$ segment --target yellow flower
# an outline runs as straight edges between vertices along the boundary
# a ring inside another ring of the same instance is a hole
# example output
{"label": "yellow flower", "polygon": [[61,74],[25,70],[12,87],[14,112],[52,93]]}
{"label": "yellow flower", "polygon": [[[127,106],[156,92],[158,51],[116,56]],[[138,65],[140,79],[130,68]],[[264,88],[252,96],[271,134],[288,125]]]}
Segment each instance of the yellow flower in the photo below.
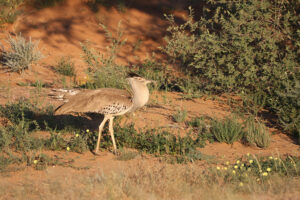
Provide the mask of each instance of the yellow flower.
{"label": "yellow flower", "polygon": [[241,187],[243,187],[244,184],[242,183],[244,182],[240,182],[239,185]]}
{"label": "yellow flower", "polygon": [[249,163],[252,164],[253,162],[253,160],[249,160]]}
{"label": "yellow flower", "polygon": [[230,164],[228,160],[225,164],[228,165]]}
{"label": "yellow flower", "polygon": [[250,155],[250,153],[247,153],[248,158]]}
{"label": "yellow flower", "polygon": [[271,168],[267,168],[267,171],[270,172],[271,170]]}
{"label": "yellow flower", "polygon": [[67,147],[67,151],[70,151],[70,147]]}
{"label": "yellow flower", "polygon": [[218,166],[215,168],[218,170],[220,170],[220,167]]}
{"label": "yellow flower", "polygon": [[86,132],[89,133],[89,129],[87,129]]}
{"label": "yellow flower", "polygon": [[227,170],[227,167],[222,168],[225,170]]}
{"label": "yellow flower", "polygon": [[244,167],[244,164],[241,164],[241,167]]}
{"label": "yellow flower", "polygon": [[258,182],[261,180],[258,178],[255,180]]}
{"label": "yellow flower", "polygon": [[33,163],[36,164],[38,163],[38,160],[34,160]]}
{"label": "yellow flower", "polygon": [[277,156],[276,158],[275,156],[274,160],[278,160]]}
{"label": "yellow flower", "polygon": [[268,176],[268,174],[269,173],[266,172],[262,173],[262,176]]}
{"label": "yellow flower", "polygon": [[236,174],[236,171],[234,170],[231,172],[234,174]]}
{"label": "yellow flower", "polygon": [[271,156],[268,158],[271,160],[274,158]]}
{"label": "yellow flower", "polygon": [[79,134],[76,134],[75,137],[79,137]]}
{"label": "yellow flower", "polygon": [[240,160],[238,160],[237,159],[236,164],[239,164],[240,162]]}
{"label": "yellow flower", "polygon": [[236,169],[239,167],[236,165],[233,167]]}
{"label": "yellow flower", "polygon": [[262,173],[262,170],[259,170],[260,173]]}

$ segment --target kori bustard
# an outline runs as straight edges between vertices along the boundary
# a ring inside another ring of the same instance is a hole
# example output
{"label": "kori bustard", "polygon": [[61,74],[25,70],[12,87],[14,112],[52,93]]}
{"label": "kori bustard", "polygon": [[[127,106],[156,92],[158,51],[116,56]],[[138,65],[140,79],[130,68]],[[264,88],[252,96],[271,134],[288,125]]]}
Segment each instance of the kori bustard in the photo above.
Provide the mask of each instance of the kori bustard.
{"label": "kori bustard", "polygon": [[126,113],[134,111],[139,108],[143,107],[147,103],[149,99],[149,92],[147,84],[155,81],[147,80],[134,73],[129,73],[127,79],[130,85],[132,90],[132,94],[125,90],[116,89],[112,88],[104,88],[93,90],[86,90],[79,92],[73,96],[65,103],[57,108],[54,115],[60,115],[74,113],[98,113],[104,115],[104,119],[99,126],[99,131],[95,153],[97,154],[99,150],[101,135],[105,124],[109,119],[109,132],[110,132],[114,150],[115,153],[117,149],[114,135],[113,124],[113,120],[115,116],[123,115]]}

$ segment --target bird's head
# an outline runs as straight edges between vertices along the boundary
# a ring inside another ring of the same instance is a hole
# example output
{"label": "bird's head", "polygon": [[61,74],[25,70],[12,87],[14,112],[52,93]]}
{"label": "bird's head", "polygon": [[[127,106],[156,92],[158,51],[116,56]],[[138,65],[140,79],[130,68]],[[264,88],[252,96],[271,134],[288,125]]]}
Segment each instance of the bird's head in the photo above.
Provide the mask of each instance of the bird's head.
{"label": "bird's head", "polygon": [[131,84],[136,83],[146,85],[149,83],[154,83],[156,82],[152,80],[148,80],[144,78],[133,72],[129,72],[131,73],[128,73],[126,80]]}

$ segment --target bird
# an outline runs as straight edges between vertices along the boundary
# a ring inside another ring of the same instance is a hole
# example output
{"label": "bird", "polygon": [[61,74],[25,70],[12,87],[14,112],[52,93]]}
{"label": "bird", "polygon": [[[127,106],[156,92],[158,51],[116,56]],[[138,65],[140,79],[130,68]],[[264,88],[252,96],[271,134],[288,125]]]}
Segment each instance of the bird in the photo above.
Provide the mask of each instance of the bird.
{"label": "bird", "polygon": [[117,150],[114,134],[113,125],[113,121],[116,116],[123,115],[127,113],[132,112],[144,106],[148,102],[150,94],[147,84],[156,82],[152,80],[148,80],[133,72],[129,72],[126,79],[131,87],[131,92],[124,90],[113,88],[103,88],[92,90],[85,90],[78,92],[72,92],[72,96],[55,110],[54,115],[63,115],[75,113],[98,113],[103,115],[104,117],[102,121],[99,126],[97,143],[94,152],[97,156],[99,150],[102,131],[107,121],[109,121],[109,130],[113,144],[114,154]]}

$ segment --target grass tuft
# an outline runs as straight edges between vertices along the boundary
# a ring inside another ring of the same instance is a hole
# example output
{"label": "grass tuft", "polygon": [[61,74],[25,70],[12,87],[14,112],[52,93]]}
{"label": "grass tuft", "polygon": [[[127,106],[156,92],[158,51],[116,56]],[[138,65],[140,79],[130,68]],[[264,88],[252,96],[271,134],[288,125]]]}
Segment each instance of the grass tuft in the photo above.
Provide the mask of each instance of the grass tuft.
{"label": "grass tuft", "polygon": [[266,127],[263,123],[259,122],[255,122],[254,118],[249,118],[246,122],[246,131],[245,138],[248,143],[252,145],[255,145],[261,148],[267,148],[270,144],[271,139],[270,136],[269,132],[268,132]]}
{"label": "grass tuft", "polygon": [[222,142],[224,142],[228,144],[231,144],[236,141],[240,140],[243,136],[244,135],[243,128],[240,123],[239,124],[235,118],[228,118],[228,117],[223,120],[213,120],[211,126],[211,131],[217,141]]}

